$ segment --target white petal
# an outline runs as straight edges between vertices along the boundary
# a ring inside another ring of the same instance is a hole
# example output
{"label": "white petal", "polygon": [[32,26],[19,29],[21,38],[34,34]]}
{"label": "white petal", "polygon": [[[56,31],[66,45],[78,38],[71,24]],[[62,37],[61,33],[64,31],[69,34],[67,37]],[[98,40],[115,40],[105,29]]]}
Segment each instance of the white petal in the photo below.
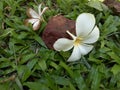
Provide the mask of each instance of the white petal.
{"label": "white petal", "polygon": [[46,8],[43,8],[42,12],[39,14],[41,16],[48,8],[49,7],[44,7]]}
{"label": "white petal", "polygon": [[33,30],[38,30],[40,26],[40,20],[36,21],[33,25]]}
{"label": "white petal", "polygon": [[33,24],[34,23],[40,19],[26,19],[26,22],[29,23]]}
{"label": "white petal", "polygon": [[79,15],[76,21],[76,35],[79,36],[83,36],[83,37],[89,34],[92,30],[95,24],[95,18],[93,14],[87,13],[83,13]]}
{"label": "white petal", "polygon": [[55,42],[53,46],[55,50],[60,51],[66,51],[70,50],[73,46],[73,40],[70,40],[65,38],[61,38],[59,39]]}
{"label": "white petal", "polygon": [[99,30],[97,26],[95,26],[95,27],[91,33],[86,37],[84,39],[83,43],[90,43],[88,44],[96,42],[98,40],[99,36]]}
{"label": "white petal", "polygon": [[77,61],[78,60],[81,58],[81,52],[78,46],[75,46],[71,55],[67,61],[69,62],[73,61]]}
{"label": "white petal", "polygon": [[85,55],[89,53],[93,48],[93,46],[92,45],[82,44],[83,45],[79,45],[79,48],[82,55]]}
{"label": "white petal", "polygon": [[29,8],[27,11],[27,15],[30,17],[35,18],[39,18],[38,12],[37,14],[33,9]]}
{"label": "white petal", "polygon": [[41,13],[41,8],[42,4],[39,4],[38,9],[39,16]]}

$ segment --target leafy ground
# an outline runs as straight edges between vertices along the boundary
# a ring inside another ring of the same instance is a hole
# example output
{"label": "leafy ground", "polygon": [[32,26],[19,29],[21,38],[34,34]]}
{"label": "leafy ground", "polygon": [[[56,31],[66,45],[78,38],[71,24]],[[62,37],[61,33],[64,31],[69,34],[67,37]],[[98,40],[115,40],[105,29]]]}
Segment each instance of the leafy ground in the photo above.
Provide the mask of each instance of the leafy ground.
{"label": "leafy ground", "polygon": [[[99,2],[89,2],[89,5],[87,0],[0,0],[0,90],[120,90],[120,16],[117,15],[111,10]],[[69,52],[57,52],[53,50],[48,49],[45,45],[41,38],[42,33],[49,19],[54,15],[61,14],[70,19],[75,20],[78,15],[84,12],[88,12],[94,14],[96,18],[96,23],[100,30],[100,36],[99,40],[95,43],[95,47],[89,54],[85,56],[80,60],[76,62],[68,63],[66,61],[69,56]],[[41,28],[37,31],[32,31],[32,27],[28,27],[24,25],[24,21],[27,17],[26,12],[27,7],[33,8],[37,10],[37,5],[42,2],[44,6],[48,6],[49,10],[46,11],[44,15],[45,22],[42,23]]]}

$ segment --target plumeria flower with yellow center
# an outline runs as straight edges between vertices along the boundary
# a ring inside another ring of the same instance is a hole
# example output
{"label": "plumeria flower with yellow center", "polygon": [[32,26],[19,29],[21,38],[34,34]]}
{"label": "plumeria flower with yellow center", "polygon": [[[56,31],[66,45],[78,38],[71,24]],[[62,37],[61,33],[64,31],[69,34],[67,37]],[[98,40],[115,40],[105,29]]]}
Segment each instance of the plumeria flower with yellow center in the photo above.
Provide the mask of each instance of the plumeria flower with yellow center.
{"label": "plumeria flower with yellow center", "polygon": [[95,18],[93,14],[87,13],[83,13],[81,14],[77,17],[76,24],[76,36],[69,32],[70,31],[66,31],[72,38],[74,40],[72,40],[65,38],[61,38],[56,41],[53,46],[55,50],[60,51],[67,51],[73,48],[73,51],[71,55],[67,61],[76,61],[80,59],[82,55],[86,55],[87,54],[93,49],[93,45],[92,44],[96,42],[98,40],[99,36],[99,30],[97,26],[95,24]]}
{"label": "plumeria flower with yellow center", "polygon": [[33,25],[33,30],[38,30],[40,26],[41,21],[43,20],[42,16],[44,12],[48,9],[48,7],[44,7],[42,11],[41,10],[41,5],[42,5],[41,3],[38,7],[38,13],[31,8],[30,7],[27,11],[27,14],[29,18],[30,19],[26,19],[25,22],[25,23],[27,26],[29,22],[30,23]]}

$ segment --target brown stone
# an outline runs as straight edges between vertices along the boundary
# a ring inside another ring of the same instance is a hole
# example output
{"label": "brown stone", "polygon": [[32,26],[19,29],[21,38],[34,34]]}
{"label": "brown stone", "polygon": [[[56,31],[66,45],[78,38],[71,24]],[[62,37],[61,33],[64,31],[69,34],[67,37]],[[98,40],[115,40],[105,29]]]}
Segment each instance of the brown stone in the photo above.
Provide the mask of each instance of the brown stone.
{"label": "brown stone", "polygon": [[53,49],[54,49],[53,46],[54,43],[57,39],[62,38],[67,38],[71,39],[71,38],[66,32],[66,30],[68,30],[75,35],[75,21],[74,20],[70,20],[61,15],[59,15],[52,17],[48,22],[48,23],[44,31],[43,30],[42,38],[48,48]]}
{"label": "brown stone", "polygon": [[105,4],[110,8],[117,14],[120,14],[120,2],[116,0],[105,0],[104,3]]}

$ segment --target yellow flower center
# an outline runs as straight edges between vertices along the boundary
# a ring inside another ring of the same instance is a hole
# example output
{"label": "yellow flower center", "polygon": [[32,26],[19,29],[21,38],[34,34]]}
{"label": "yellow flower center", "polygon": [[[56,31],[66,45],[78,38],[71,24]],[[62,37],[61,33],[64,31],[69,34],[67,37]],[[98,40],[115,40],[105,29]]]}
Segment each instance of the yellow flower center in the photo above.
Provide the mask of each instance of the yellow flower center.
{"label": "yellow flower center", "polygon": [[78,46],[82,41],[82,38],[77,37],[75,41],[74,42],[74,46]]}
{"label": "yellow flower center", "polygon": [[73,39],[74,40],[73,44],[74,46],[78,46],[80,43],[81,45],[81,43],[83,40],[83,38],[77,37],[72,34],[68,31],[66,31]]}

